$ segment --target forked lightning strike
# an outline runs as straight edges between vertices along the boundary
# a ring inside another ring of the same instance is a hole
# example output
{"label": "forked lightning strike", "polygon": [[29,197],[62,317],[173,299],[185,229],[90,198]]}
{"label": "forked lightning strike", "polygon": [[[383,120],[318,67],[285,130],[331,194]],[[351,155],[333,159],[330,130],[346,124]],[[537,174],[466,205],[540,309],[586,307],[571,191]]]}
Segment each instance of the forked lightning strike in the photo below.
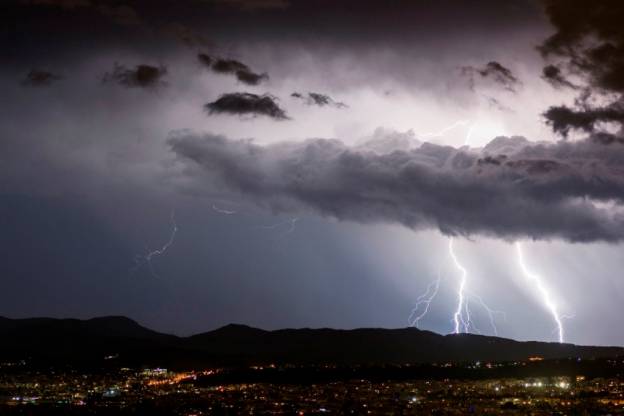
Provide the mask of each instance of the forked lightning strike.
{"label": "forked lightning strike", "polygon": [[562,317],[559,313],[556,303],[552,299],[548,290],[545,285],[544,285],[540,276],[532,272],[527,268],[524,257],[522,247],[520,242],[515,242],[516,247],[518,262],[522,272],[526,278],[534,282],[537,289],[541,296],[545,306],[551,314],[556,324],[556,329],[558,333],[558,339],[560,343],[564,343],[564,332],[562,322]]}
{"label": "forked lightning strike", "polygon": [[465,321],[463,311],[466,307],[465,304],[464,294],[467,278],[467,271],[458,260],[453,247],[454,238],[449,238],[449,243],[448,247],[450,256],[455,266],[460,272],[461,276],[457,294],[458,297],[457,308],[453,315],[454,333],[461,333],[463,327],[463,332],[468,332],[469,328],[469,321]]}
{"label": "forked lightning strike", "polygon": [[[453,245],[454,240],[451,236],[448,247],[450,256],[454,265],[460,271],[460,279],[457,291],[457,306],[451,320],[453,325],[453,329],[454,333],[469,332],[473,330],[478,333],[482,333],[475,324],[471,316],[470,305],[470,300],[473,299],[483,308],[488,316],[490,324],[495,335],[499,335],[495,320],[495,315],[500,314],[504,316],[504,312],[493,310],[484,302],[482,298],[473,293],[467,293],[468,277],[468,272],[460,262],[455,253]],[[426,291],[417,298],[416,304],[408,319],[409,325],[418,327],[420,320],[424,318],[429,311],[429,307],[438,292],[440,281],[440,276],[438,279],[428,285]],[[451,130],[457,127],[469,125],[463,145],[469,145],[470,140],[475,127],[476,123],[469,120],[460,120],[434,133],[426,133],[419,137],[439,137]],[[422,306],[423,308],[422,312],[418,313]]]}

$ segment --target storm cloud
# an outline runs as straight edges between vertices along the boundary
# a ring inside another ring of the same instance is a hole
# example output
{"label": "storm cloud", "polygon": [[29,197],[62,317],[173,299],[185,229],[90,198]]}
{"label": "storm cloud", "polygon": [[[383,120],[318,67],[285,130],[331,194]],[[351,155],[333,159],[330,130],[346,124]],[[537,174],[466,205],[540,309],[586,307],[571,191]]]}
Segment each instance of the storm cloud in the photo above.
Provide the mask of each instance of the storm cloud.
{"label": "storm cloud", "polygon": [[308,105],[315,105],[320,107],[329,106],[336,108],[345,108],[348,106],[344,103],[333,100],[329,95],[318,93],[312,92],[308,92],[307,95],[297,92],[292,92],[291,97],[301,100]]}
{"label": "storm cloud", "polygon": [[594,108],[573,109],[566,106],[552,106],[544,113],[547,123],[551,125],[554,131],[566,137],[571,129],[580,130],[587,132],[593,132],[597,123],[603,122],[607,123],[612,122],[620,123],[624,122],[624,107],[619,104],[604,107]]}
{"label": "storm cloud", "polygon": [[61,79],[60,76],[49,71],[37,69],[30,70],[22,81],[22,85],[29,86],[38,87],[42,87],[51,85],[52,83]]}
{"label": "storm cloud", "polygon": [[559,67],[555,65],[548,65],[543,68],[542,77],[546,82],[550,83],[553,87],[558,88],[565,88],[578,89],[578,87],[567,79],[566,78]]}
{"label": "storm cloud", "polygon": [[275,97],[268,94],[260,95],[249,93],[227,93],[219,97],[216,101],[208,103],[204,106],[205,110],[210,114],[220,114],[222,113],[236,115],[267,116],[276,120],[285,120],[289,119],[284,110],[280,108]]}
{"label": "storm cloud", "polygon": [[131,69],[119,64],[115,64],[114,69],[103,76],[102,81],[105,83],[116,83],[125,87],[132,88],[152,88],[165,85],[163,78],[167,73],[167,69],[163,66],[158,67],[150,65],[141,64]]}
{"label": "storm cloud", "polygon": [[471,88],[474,88],[474,79],[475,75],[479,75],[482,78],[487,79],[501,86],[506,90],[512,92],[516,92],[517,87],[521,84],[519,80],[512,72],[512,71],[498,62],[494,61],[490,61],[484,66],[479,68],[471,66],[465,66],[461,68],[461,73],[469,78]]}
{"label": "storm cloud", "polygon": [[624,97],[624,28],[621,24],[624,14],[624,5],[619,1],[605,0],[592,4],[582,1],[549,0],[544,2],[546,13],[556,30],[554,34],[545,40],[539,48],[545,58],[562,60],[561,66],[565,69],[565,74],[557,66],[549,65],[544,68],[544,76],[555,84],[570,86],[574,84],[566,80],[566,76],[577,77],[583,84],[575,108],[551,107],[545,114],[554,130],[565,135],[571,130],[595,131],[599,122],[616,122],[621,126],[624,119],[621,109]]}
{"label": "storm cloud", "polygon": [[316,139],[262,146],[250,140],[230,140],[222,136],[206,134],[198,135],[185,133],[171,136],[168,143],[189,176],[196,180],[198,186],[228,191],[276,211],[305,211],[337,219],[366,223],[397,223],[413,229],[438,229],[446,235],[482,235],[511,240],[520,238],[547,239],[557,238],[573,242],[620,241],[624,239],[624,183],[621,168],[624,157],[624,145],[609,146],[590,140],[572,143],[560,142],[555,144],[533,143],[521,137],[498,137],[478,152],[426,143],[414,149],[381,153],[348,146],[336,139]]}
{"label": "storm cloud", "polygon": [[268,74],[264,73],[257,73],[251,70],[249,66],[237,60],[214,57],[204,53],[199,53],[197,57],[199,61],[203,66],[212,70],[213,72],[223,74],[233,74],[241,82],[247,85],[255,86],[268,79]]}

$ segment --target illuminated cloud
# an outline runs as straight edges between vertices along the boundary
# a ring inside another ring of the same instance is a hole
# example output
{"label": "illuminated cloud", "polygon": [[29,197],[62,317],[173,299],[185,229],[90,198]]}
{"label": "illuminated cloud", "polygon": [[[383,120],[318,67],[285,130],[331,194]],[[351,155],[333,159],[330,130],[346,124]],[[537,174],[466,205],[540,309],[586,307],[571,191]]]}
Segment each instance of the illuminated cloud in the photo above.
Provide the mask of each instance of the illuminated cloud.
{"label": "illuminated cloud", "polygon": [[[425,143],[415,149],[382,153],[350,147],[338,140],[317,139],[263,146],[248,140],[230,140],[222,136],[187,134],[169,138],[171,149],[190,174],[198,181],[198,186],[225,188],[258,204],[279,211],[311,211],[323,216],[365,223],[398,223],[413,229],[438,229],[446,235],[481,235],[509,239],[527,238],[543,239],[558,238],[575,242],[624,240],[624,216],[619,209],[624,200],[624,187],[620,167],[624,160],[624,146],[617,144],[610,146],[591,140],[574,143],[532,143],[520,137],[499,137],[479,152]],[[598,204],[605,201],[615,202],[618,209],[608,209]],[[503,148],[510,152],[505,155],[495,150]]]}

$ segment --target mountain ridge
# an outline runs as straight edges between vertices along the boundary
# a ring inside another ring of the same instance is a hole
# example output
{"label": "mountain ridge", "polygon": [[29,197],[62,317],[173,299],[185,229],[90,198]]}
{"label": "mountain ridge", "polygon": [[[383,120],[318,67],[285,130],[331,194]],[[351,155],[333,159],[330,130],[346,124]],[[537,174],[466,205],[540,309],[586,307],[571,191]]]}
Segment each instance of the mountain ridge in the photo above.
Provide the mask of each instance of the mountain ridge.
{"label": "mountain ridge", "polygon": [[240,324],[229,324],[213,330],[184,337],[161,333],[145,327],[130,318],[119,316],[109,316],[83,320],[75,319],[35,318],[13,319],[0,317],[0,358],[30,358],[38,360],[67,363],[77,362],[98,363],[105,357],[118,356],[120,364],[133,365],[153,363],[179,367],[201,365],[250,365],[266,363],[286,363],[307,364],[330,363],[349,365],[371,363],[390,364],[483,361],[514,361],[525,360],[532,356],[554,359],[577,357],[585,359],[624,356],[624,347],[612,346],[580,346],[566,343],[531,341],[518,341],[506,338],[472,334],[442,334],[410,327],[393,329],[381,328],[336,329],[328,328],[294,328],[266,330]]}

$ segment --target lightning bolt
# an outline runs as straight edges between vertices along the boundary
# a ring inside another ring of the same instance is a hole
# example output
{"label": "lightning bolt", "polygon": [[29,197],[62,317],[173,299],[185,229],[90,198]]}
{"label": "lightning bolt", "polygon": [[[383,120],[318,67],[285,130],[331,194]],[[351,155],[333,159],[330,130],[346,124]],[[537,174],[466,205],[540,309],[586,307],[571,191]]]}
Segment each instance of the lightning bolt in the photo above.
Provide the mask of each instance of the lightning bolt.
{"label": "lightning bolt", "polygon": [[[417,298],[416,303],[408,319],[409,326],[413,326],[417,328],[420,320],[423,319],[428,312],[431,303],[437,294],[438,292],[441,278],[439,272],[437,279],[432,282],[427,286],[426,291]],[[419,315],[418,312],[424,304],[424,306],[422,311]]]}
{"label": "lightning bolt", "polygon": [[134,270],[136,270],[143,264],[147,264],[150,271],[153,277],[158,278],[160,277],[155,273],[152,263],[152,260],[154,257],[163,255],[169,248],[174,242],[176,234],[177,234],[178,228],[175,218],[175,210],[172,210],[170,218],[171,219],[172,229],[170,236],[168,240],[161,248],[153,250],[144,255],[139,255],[134,259],[137,261],[137,265]]}
{"label": "lightning bolt", "polygon": [[454,333],[464,332],[468,332],[470,319],[469,313],[466,313],[468,321],[464,317],[464,308],[467,312],[467,304],[465,304],[465,299],[464,294],[467,281],[467,271],[459,261],[455,253],[453,245],[454,238],[450,237],[448,246],[449,254],[455,266],[460,272],[461,276],[457,294],[458,298],[457,307],[452,319],[454,326]]}
{"label": "lightning bolt", "polygon": [[518,262],[522,272],[528,280],[532,281],[540,294],[545,307],[551,314],[556,324],[556,330],[558,334],[558,339],[560,343],[564,343],[564,331],[562,321],[562,317],[559,313],[556,303],[552,299],[548,290],[542,281],[542,278],[538,275],[532,272],[527,268],[524,257],[522,247],[520,242],[515,242]]}
{"label": "lightning bolt", "polygon": [[[495,310],[489,307],[479,295],[467,292],[468,276],[468,272],[465,267],[461,264],[454,250],[453,244],[454,240],[451,236],[448,247],[449,254],[455,267],[460,271],[460,279],[457,291],[457,306],[452,316],[452,321],[454,329],[454,333],[469,332],[472,330],[478,333],[481,333],[471,316],[470,302],[472,301],[481,306],[487,315],[494,334],[498,336],[498,329],[496,323],[495,315],[499,314],[505,316],[504,312]],[[418,327],[419,322],[423,319],[428,312],[431,303],[439,291],[440,278],[438,275],[438,279],[428,285],[425,292],[418,297],[415,306],[408,318],[408,323],[412,326]],[[442,136],[449,131],[457,127],[469,125],[464,142],[464,146],[469,145],[472,134],[477,123],[469,120],[459,120],[435,133],[427,133],[420,136],[423,137],[438,137]]]}
{"label": "lightning bolt", "polygon": [[498,329],[496,324],[495,315],[501,315],[505,321],[506,319],[506,312],[492,309],[485,303],[481,297],[473,293],[469,293],[469,299],[475,299],[479,305],[483,308],[488,316],[490,324],[494,334],[498,337]]}

